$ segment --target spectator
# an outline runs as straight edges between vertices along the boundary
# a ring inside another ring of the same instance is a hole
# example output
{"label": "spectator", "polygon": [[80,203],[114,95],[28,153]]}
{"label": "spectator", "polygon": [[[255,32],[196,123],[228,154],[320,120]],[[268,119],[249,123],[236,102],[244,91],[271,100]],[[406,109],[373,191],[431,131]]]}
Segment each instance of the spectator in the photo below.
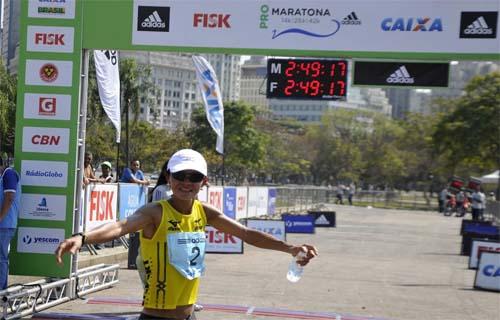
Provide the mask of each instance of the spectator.
{"label": "spectator", "polygon": [[349,205],[351,205],[352,207],[353,203],[352,200],[354,195],[356,191],[356,187],[354,183],[351,183],[349,187],[348,188],[348,199]]}
{"label": "spectator", "polygon": [[489,196],[488,200],[491,201],[496,201],[496,197],[494,192],[490,192],[489,195]]}
{"label": "spectator", "polygon": [[461,212],[463,210],[465,198],[465,193],[463,189],[461,189],[456,195],[456,204],[457,212]]}
{"label": "spectator", "polygon": [[481,188],[478,184],[473,194],[472,195],[472,219],[475,220],[483,220],[483,214],[486,204],[486,198],[485,194],[481,191]]}
{"label": "spectator", "polygon": [[303,266],[318,254],[315,247],[307,244],[299,245],[289,244],[261,231],[250,229],[231,219],[215,208],[196,200],[199,190],[207,179],[207,164],[202,155],[192,149],[183,149],[173,155],[168,164],[169,173],[168,181],[173,193],[171,199],[150,203],[140,208],[127,219],[106,224],[87,233],[76,234],[60,243],[55,253],[57,262],[62,264],[62,256],[66,253],[73,253],[78,251],[84,243],[94,243],[105,242],[117,237],[140,230],[141,252],[146,268],[146,278],[147,284],[144,289],[143,300],[143,308],[139,319],[193,319],[193,305],[196,300],[201,276],[205,268],[205,228],[208,224],[223,232],[239,237],[244,241],[260,248],[284,252],[294,256],[303,253],[305,257],[298,262]]}
{"label": "spectator", "polygon": [[343,202],[344,186],[340,184],[337,186],[336,193],[336,199],[335,204],[343,204]]}
{"label": "spectator", "polygon": [[21,191],[19,174],[12,168],[5,166],[1,157],[0,158],[0,290],[7,289],[9,269],[9,246],[17,227],[17,223],[20,205]]}
{"label": "spectator", "polygon": [[100,175],[100,179],[105,183],[110,183],[114,181],[114,178],[112,172],[112,166],[110,162],[108,161],[103,161],[105,162],[101,163],[101,168],[102,174]]}
{"label": "spectator", "polygon": [[126,168],[124,169],[123,174],[121,178],[121,182],[130,183],[135,183],[140,184],[146,186],[150,184],[149,180],[146,180],[143,173],[140,169],[140,164],[139,160],[132,160],[130,163],[130,168]]}
{"label": "spectator", "polygon": [[84,161],[83,183],[83,185],[84,189],[88,184],[97,182],[101,182],[103,183],[104,181],[95,177],[94,169],[92,165],[93,155],[89,152],[85,152]]}
{"label": "spectator", "polygon": [[439,194],[438,200],[439,212],[442,213],[443,213],[445,209],[445,205],[448,198],[448,192],[449,194],[447,187],[444,187]]}
{"label": "spectator", "polygon": [[168,184],[168,159],[163,165],[159,176],[156,184],[151,193],[150,198],[150,202],[152,201],[167,200],[172,194],[172,192]]}

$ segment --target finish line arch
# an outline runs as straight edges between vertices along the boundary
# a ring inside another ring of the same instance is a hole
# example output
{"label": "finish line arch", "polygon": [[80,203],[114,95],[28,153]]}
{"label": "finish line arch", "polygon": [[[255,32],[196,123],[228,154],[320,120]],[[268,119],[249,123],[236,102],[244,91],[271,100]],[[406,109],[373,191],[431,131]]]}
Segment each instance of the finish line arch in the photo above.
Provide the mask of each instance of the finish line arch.
{"label": "finish line arch", "polygon": [[[249,1],[219,0],[210,1],[114,0],[87,1],[81,0],[46,1],[36,0],[21,0],[20,46],[16,124],[15,166],[20,171],[23,187],[23,207],[11,255],[11,270],[14,274],[55,277],[67,277],[75,267],[75,261],[65,255],[63,268],[57,267],[53,253],[59,242],[73,233],[78,208],[83,150],[85,145],[86,79],[88,68],[88,50],[95,49],[129,50],[323,57],[367,59],[456,60],[500,60],[499,44],[497,36],[499,3],[493,0],[471,1],[425,0],[419,2],[382,0],[375,3],[360,0],[344,1],[313,0],[309,1]],[[46,138],[32,139],[36,136]]]}

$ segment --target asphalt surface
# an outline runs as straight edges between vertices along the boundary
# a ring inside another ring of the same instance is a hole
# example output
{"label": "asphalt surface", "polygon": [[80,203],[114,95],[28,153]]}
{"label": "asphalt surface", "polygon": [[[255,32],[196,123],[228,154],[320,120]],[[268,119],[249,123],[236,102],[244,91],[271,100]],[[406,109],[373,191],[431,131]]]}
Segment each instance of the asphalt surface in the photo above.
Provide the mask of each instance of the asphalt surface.
{"label": "asphalt surface", "polygon": [[[302,279],[297,283],[290,283],[285,279],[290,257],[285,254],[259,249],[246,245],[242,255],[208,254],[206,258],[207,270],[200,287],[199,302],[205,306],[205,310],[196,313],[199,320],[232,319],[326,319],[361,320],[365,319],[394,320],[436,319],[443,320],[500,320],[500,293],[473,290],[475,270],[468,270],[468,257],[460,255],[460,218],[447,217],[431,212],[375,209],[332,205],[328,208],[337,212],[337,228],[317,228],[315,234],[287,234],[287,241],[298,244],[307,243],[316,245],[320,254],[306,269]],[[85,296],[85,300],[74,300],[43,311],[33,319],[135,319],[139,312],[142,289],[136,270],[126,270],[126,260],[122,259],[122,268],[119,275],[120,281],[116,287]],[[100,256],[116,256],[116,249],[104,249]],[[12,276],[10,281],[19,280]]]}

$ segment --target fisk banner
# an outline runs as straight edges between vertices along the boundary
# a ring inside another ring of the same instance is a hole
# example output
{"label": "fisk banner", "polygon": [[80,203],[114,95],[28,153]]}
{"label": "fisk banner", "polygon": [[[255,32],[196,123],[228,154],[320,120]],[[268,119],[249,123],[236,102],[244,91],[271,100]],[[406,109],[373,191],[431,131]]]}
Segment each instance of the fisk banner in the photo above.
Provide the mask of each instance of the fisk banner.
{"label": "fisk banner", "polygon": [[215,228],[210,226],[206,226],[205,230],[207,239],[206,246],[206,253],[243,253],[243,241],[240,239],[230,234],[220,231]]}
{"label": "fisk banner", "polygon": [[86,198],[85,213],[85,231],[90,230],[109,222],[113,222],[117,220],[117,205],[118,189],[117,185],[108,185],[92,184],[87,187],[88,195]]}

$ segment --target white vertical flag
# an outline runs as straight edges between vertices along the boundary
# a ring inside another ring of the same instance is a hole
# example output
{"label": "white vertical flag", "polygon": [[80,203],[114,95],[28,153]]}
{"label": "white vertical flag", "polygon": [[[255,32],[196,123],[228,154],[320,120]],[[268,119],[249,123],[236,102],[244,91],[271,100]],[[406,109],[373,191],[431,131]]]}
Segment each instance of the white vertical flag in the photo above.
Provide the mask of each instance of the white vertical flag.
{"label": "white vertical flag", "polygon": [[205,107],[207,119],[213,129],[217,135],[216,151],[223,155],[224,151],[223,143],[224,137],[224,111],[221,94],[216,75],[213,69],[207,60],[200,56],[193,56],[192,58],[196,69],[196,73],[199,87],[201,91]]}
{"label": "white vertical flag", "polygon": [[115,127],[117,132],[116,135],[116,143],[120,142],[121,123],[120,112],[120,82],[118,64],[118,55],[117,51],[107,50],[94,50],[94,56],[97,81],[100,99],[104,109],[107,115]]}

